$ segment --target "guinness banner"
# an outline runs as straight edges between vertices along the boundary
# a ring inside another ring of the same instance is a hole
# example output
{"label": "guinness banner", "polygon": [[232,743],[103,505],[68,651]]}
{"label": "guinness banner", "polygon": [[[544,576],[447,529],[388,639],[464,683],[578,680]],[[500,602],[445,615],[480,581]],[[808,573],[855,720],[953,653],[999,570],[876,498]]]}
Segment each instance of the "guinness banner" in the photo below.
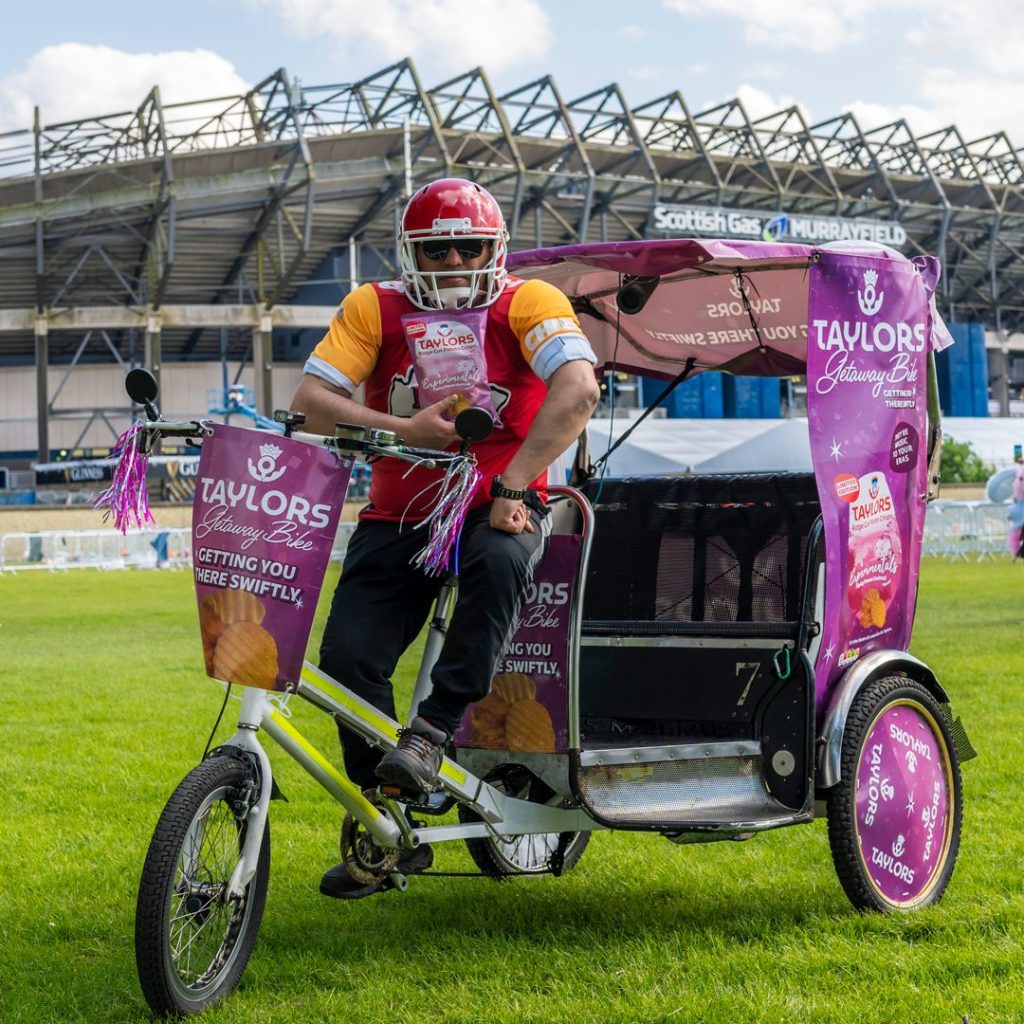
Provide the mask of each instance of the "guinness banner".
{"label": "guinness banner", "polygon": [[[36,464],[34,468],[36,486],[64,487],[78,485],[100,484],[112,480],[117,463],[114,459],[96,460],[70,460],[56,463]],[[194,489],[194,482],[198,469],[199,455],[175,457],[155,456],[150,459],[147,477],[151,481],[184,485],[186,489],[183,498],[190,499]]]}

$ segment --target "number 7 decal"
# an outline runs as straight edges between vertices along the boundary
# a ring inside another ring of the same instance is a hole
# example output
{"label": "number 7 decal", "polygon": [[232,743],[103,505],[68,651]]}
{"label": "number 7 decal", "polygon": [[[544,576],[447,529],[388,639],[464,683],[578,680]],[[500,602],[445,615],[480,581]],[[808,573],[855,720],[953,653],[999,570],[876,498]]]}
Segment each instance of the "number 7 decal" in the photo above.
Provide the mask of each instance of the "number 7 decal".
{"label": "number 7 decal", "polygon": [[748,670],[750,674],[736,704],[736,706],[742,706],[745,702],[760,666],[760,662],[737,662],[735,669],[735,675],[741,676]]}

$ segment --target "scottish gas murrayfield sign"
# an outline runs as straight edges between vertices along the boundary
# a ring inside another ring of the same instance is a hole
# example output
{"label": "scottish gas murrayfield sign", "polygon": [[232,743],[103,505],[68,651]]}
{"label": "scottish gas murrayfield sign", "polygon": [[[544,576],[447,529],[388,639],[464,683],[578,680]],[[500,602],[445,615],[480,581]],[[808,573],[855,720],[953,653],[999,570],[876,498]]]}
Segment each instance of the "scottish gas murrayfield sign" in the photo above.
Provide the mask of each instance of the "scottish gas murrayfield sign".
{"label": "scottish gas murrayfield sign", "polygon": [[848,240],[872,242],[900,249],[907,241],[906,230],[897,222],[779,213],[772,213],[717,207],[659,204],[652,209],[651,222],[653,230],[679,236],[733,237],[812,244]]}

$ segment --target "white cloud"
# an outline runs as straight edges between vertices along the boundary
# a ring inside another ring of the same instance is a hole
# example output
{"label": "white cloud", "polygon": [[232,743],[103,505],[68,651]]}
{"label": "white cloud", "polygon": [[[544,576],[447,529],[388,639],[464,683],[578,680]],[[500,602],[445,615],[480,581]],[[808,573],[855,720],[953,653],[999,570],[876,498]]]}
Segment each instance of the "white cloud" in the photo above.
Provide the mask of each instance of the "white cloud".
{"label": "white cloud", "polygon": [[787,69],[784,65],[776,63],[759,63],[748,66],[745,70],[747,74],[755,78],[774,80],[785,78]]}
{"label": "white cloud", "polygon": [[755,46],[788,46],[819,53],[832,51],[859,38],[862,26],[872,13],[887,6],[884,0],[844,0],[844,4],[796,3],[791,0],[758,0],[752,3],[748,0],[662,0],[665,7],[687,17],[737,20],[744,23],[746,41]]}
{"label": "white cloud", "polygon": [[[775,0],[663,0],[663,7],[691,19],[701,19],[720,29],[739,24],[749,45],[775,51],[786,48],[819,54],[844,52],[843,56],[863,61],[864,73],[872,75],[872,99],[848,102],[842,110],[853,112],[865,128],[904,119],[918,135],[955,123],[968,138],[1006,129],[1013,137],[1015,126],[1024,121],[1024,21],[1020,16],[1020,0],[844,0],[843,5]],[[891,53],[859,56],[866,48],[880,46],[880,30]],[[761,79],[769,78],[769,67],[747,65],[747,74]],[[849,92],[856,96],[857,77],[850,78]],[[887,81],[889,97],[878,95]],[[759,98],[752,94],[751,103],[759,106]],[[871,31],[874,39],[863,38]]]}
{"label": "white cloud", "polygon": [[968,5],[959,0],[902,0],[906,13],[920,15],[902,34],[910,49],[904,53],[913,86],[906,98],[894,103],[852,103],[843,108],[852,111],[864,127],[872,127],[903,118],[917,135],[955,124],[967,140],[1004,129],[1019,144],[1022,133],[1015,128],[1024,120],[1024,28],[1019,15],[1019,0],[974,0]]}
{"label": "white cloud", "polygon": [[968,5],[959,0],[934,0],[926,7],[920,3],[914,5],[923,8],[921,21],[906,33],[908,41],[917,47],[925,60],[943,65],[962,62],[965,56],[973,56],[976,67],[995,78],[1020,75],[1024,70],[1024,24],[1021,20],[1019,0],[973,0]]}
{"label": "white cloud", "polygon": [[924,134],[942,126],[943,117],[937,112],[915,104],[886,104],[858,100],[844,105],[841,112],[852,114],[862,129],[867,130],[890,124],[899,120],[905,120],[915,135]]}
{"label": "white cloud", "polygon": [[948,69],[931,69],[923,75],[919,90],[923,104],[884,104],[856,102],[847,105],[843,108],[853,113],[861,127],[867,129],[889,123],[900,118],[905,119],[915,135],[923,135],[937,129],[955,125],[967,141],[999,131],[1006,131],[1012,142],[1019,146],[1022,134],[1016,127],[1024,121],[1024,93],[1018,80],[1010,78],[1001,79],[985,75],[967,75]]}
{"label": "white cloud", "polygon": [[34,106],[39,105],[43,123],[47,124],[137,109],[154,85],[159,85],[163,104],[245,93],[250,87],[229,62],[215,53],[204,50],[130,54],[106,46],[65,43],[46,47],[32,56],[23,69],[11,73],[0,81],[0,130],[32,128]]}
{"label": "white cloud", "polygon": [[480,64],[490,72],[499,72],[521,63],[532,62],[547,55],[553,40],[549,19],[539,0],[428,0],[304,0],[258,0],[279,11],[284,29],[309,37],[329,38],[335,48],[349,55],[365,55],[369,50],[384,60],[396,60],[408,56],[446,77],[454,76]]}
{"label": "white cloud", "polygon": [[636,41],[640,41],[648,38],[650,34],[648,30],[642,27],[631,24],[623,27],[620,34],[625,38]]}
{"label": "white cloud", "polygon": [[657,67],[649,66],[642,66],[630,69],[627,73],[629,77],[637,81],[644,82],[655,81],[661,76],[661,72]]}
{"label": "white cloud", "polygon": [[982,65],[1002,74],[1024,72],[1024,23],[1020,17],[1020,0],[874,0],[844,0],[843,4],[786,0],[663,0],[664,7],[686,17],[720,22],[736,21],[743,26],[746,42],[757,46],[788,47],[819,53],[851,48],[862,41],[865,30],[883,28],[887,34],[919,50],[924,59],[947,65],[970,55]]}
{"label": "white cloud", "polygon": [[800,106],[793,97],[787,96],[776,97],[757,87],[743,82],[739,87],[736,93],[736,98],[740,100],[749,118],[753,121],[796,105]]}

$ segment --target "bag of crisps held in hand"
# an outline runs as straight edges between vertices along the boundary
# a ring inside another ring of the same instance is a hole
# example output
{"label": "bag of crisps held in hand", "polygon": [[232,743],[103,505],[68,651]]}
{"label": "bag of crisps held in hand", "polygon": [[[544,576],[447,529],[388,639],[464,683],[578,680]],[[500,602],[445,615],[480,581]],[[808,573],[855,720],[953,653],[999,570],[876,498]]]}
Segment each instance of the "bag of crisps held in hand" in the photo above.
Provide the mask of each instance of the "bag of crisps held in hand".
{"label": "bag of crisps held in hand", "polygon": [[484,344],[487,309],[471,309],[462,311],[419,312],[403,315],[401,319],[412,358],[419,390],[419,404],[422,409],[456,393],[460,399],[445,415],[452,420],[464,409],[472,407],[484,409],[500,427],[489,384]]}

